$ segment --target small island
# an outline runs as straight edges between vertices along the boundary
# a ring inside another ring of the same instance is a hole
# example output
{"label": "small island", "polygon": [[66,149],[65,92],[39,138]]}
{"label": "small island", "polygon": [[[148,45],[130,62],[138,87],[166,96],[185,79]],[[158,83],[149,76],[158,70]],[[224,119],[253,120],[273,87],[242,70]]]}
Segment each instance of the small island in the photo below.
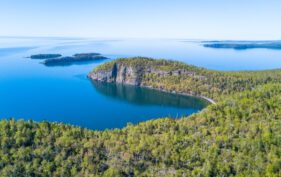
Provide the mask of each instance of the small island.
{"label": "small island", "polygon": [[73,55],[75,57],[89,57],[101,55],[100,53],[78,53]]}
{"label": "small island", "polygon": [[32,55],[29,57],[27,58],[36,59],[46,59],[53,58],[57,58],[63,56],[60,54],[35,54],[37,55]]}
{"label": "small island", "polygon": [[57,58],[47,59],[42,62],[44,65],[49,66],[66,66],[71,65],[75,63],[87,62],[92,61],[103,60],[108,58],[100,55],[102,54],[96,53],[78,53],[80,54],[76,54],[70,57],[71,56]]}
{"label": "small island", "polygon": [[281,42],[279,41],[206,41],[208,42],[202,45],[205,47],[221,49],[229,49],[242,50],[259,48],[262,49],[270,49],[281,50]]}

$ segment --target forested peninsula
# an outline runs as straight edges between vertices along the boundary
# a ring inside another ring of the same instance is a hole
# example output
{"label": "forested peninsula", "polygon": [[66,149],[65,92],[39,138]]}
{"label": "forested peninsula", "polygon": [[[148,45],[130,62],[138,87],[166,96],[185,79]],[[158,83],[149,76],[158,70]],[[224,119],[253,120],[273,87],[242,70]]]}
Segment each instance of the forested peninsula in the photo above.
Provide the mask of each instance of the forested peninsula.
{"label": "forested peninsula", "polygon": [[256,86],[261,84],[281,82],[281,69],[268,70],[262,71],[238,71],[234,72],[209,70],[204,68],[185,64],[181,62],[170,60],[159,60],[142,57],[135,57],[133,58],[124,58],[105,63],[95,68],[88,76],[91,80],[97,80],[107,82],[114,82],[147,87],[169,92],[173,93],[184,94],[206,98],[210,98],[209,101],[213,103],[220,100],[225,97],[235,93],[253,89]]}
{"label": "forested peninsula", "polygon": [[0,121],[0,168],[2,176],[160,176],[173,176],[177,177],[184,176],[280,176],[281,154],[281,70],[227,72],[210,70],[174,61],[160,60],[139,57],[127,59],[121,59],[105,63],[95,68],[87,77],[105,82],[117,82],[154,88],[177,93],[186,93],[198,96],[204,96],[215,100],[217,104],[211,104],[202,112],[178,119],[170,118],[160,118],[139,123],[135,125],[129,123],[125,128],[100,131],[96,131],[64,124],[65,123],[36,122],[11,119]]}

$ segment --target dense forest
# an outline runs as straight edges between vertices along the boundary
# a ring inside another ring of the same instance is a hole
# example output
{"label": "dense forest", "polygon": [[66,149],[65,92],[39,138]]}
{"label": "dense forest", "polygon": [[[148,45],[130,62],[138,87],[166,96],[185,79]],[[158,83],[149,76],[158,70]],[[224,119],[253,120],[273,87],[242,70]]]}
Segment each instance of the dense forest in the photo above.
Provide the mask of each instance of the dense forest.
{"label": "dense forest", "polygon": [[[210,105],[202,112],[178,119],[170,117],[151,120],[133,125],[129,123],[125,128],[100,131],[95,131],[62,123],[38,122],[10,119],[0,121],[0,171],[2,176],[144,176],[223,176],[281,176],[281,95],[280,70],[258,71],[228,72],[215,71],[188,65],[178,62],[172,61],[145,59],[140,58],[135,60],[128,60],[124,59],[118,60],[142,69],[145,64],[171,73],[176,70],[185,70],[190,72],[160,76],[156,73],[144,74],[143,82],[180,91],[190,88],[190,92],[195,91],[199,94],[205,95],[218,100],[217,104]],[[108,70],[115,62],[110,62],[96,68],[95,70]]]}

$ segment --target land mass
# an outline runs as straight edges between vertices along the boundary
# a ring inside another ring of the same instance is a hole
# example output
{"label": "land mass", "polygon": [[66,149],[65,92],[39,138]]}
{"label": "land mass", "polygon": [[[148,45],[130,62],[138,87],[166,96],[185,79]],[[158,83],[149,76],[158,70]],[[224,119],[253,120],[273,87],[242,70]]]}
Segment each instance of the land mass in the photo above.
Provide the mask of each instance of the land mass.
{"label": "land mass", "polygon": [[211,104],[203,111],[190,116],[177,119],[171,117],[154,119],[133,125],[129,123],[125,128],[100,131],[96,131],[69,125],[62,123],[38,122],[10,119],[0,121],[0,171],[2,176],[125,176],[154,176],[158,177],[169,176],[280,176],[281,150],[281,69],[261,71],[249,71],[229,72],[210,70],[174,61],[158,60],[147,58],[138,57],[126,59],[120,59],[105,63],[95,68],[87,77],[104,82],[115,82],[161,89],[173,92],[205,96],[215,100],[217,104]]}
{"label": "land mass", "polygon": [[99,53],[78,53],[73,55],[75,57],[88,57],[102,55]]}
{"label": "land mass", "polygon": [[37,55],[32,55],[28,58],[35,59],[44,59],[53,58],[57,58],[63,56],[60,54],[35,54]]}
{"label": "land mass", "polygon": [[71,65],[75,63],[87,62],[92,61],[102,60],[107,59],[106,57],[102,56],[98,53],[83,53],[79,54],[76,54],[70,57],[64,57],[48,59],[44,60],[42,63],[47,66],[64,66]]}
{"label": "land mass", "polygon": [[281,50],[281,42],[240,42],[242,43],[236,42],[223,42],[215,41],[210,43],[204,44],[203,45],[204,47],[215,48],[233,49],[238,50],[254,49],[255,48],[272,49]]}
{"label": "land mass", "polygon": [[[20,176],[24,175],[29,176],[121,176],[127,177],[132,176],[154,176],[158,177],[167,176],[274,176],[280,175],[281,151],[281,143],[280,139],[281,129],[281,87],[280,83],[257,85],[253,90],[233,93],[231,97],[226,98],[215,105],[209,105],[205,111],[178,119],[168,118],[158,118],[133,125],[129,123],[125,128],[100,131],[95,131],[62,123],[38,122],[11,119],[0,121],[0,136],[1,142],[0,157],[1,161],[0,170],[2,176]],[[117,119],[120,117],[112,117]]]}
{"label": "land mass", "polygon": [[271,82],[272,80],[281,81],[281,69],[261,71],[250,71],[230,72],[216,71],[185,64],[180,62],[168,60],[157,60],[149,58],[139,57],[134,58],[124,58],[105,63],[95,68],[88,76],[91,80],[97,80],[105,82],[114,82],[151,88],[173,93],[189,95],[190,96],[197,96],[205,99],[214,104],[216,101],[220,100],[223,95],[230,95],[235,91],[239,91],[250,90],[254,85]]}

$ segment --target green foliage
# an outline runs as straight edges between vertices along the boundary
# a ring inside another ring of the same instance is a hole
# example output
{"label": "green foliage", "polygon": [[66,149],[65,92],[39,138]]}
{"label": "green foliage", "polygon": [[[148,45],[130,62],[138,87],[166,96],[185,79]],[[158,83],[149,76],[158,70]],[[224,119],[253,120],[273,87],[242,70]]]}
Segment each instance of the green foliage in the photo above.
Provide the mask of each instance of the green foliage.
{"label": "green foliage", "polygon": [[112,69],[113,65],[117,63],[122,64],[129,66],[135,66],[133,67],[143,68],[149,66],[154,68],[157,69],[169,72],[170,71],[181,69],[196,70],[203,70],[203,68],[196,67],[191,65],[187,65],[183,63],[177,61],[160,59],[157,60],[155,59],[143,57],[134,57],[132,58],[122,58],[108,62],[105,63],[96,67],[93,71],[108,71]]}
{"label": "green foliage", "polygon": [[280,176],[281,156],[281,84],[268,84],[260,86],[253,90],[235,94],[214,105],[210,105],[206,111],[179,119],[165,118],[147,121],[136,125],[128,124],[126,128],[101,131],[94,131],[63,124],[45,122],[39,123],[28,121],[2,120],[0,124],[0,137],[1,141],[0,158],[0,168],[2,176],[132,176]]}
{"label": "green foliage", "polygon": [[141,70],[151,69],[169,72],[184,70],[189,72],[174,74],[145,73],[142,77],[142,84],[171,91],[187,93],[214,98],[220,102],[211,105],[201,112],[181,119],[163,118],[151,120],[133,125],[129,123],[125,128],[100,131],[95,131],[68,125],[62,123],[36,122],[11,119],[0,121],[0,176],[120,176],[204,176],[281,176],[281,97],[280,70],[228,72],[215,71],[188,65],[176,61],[156,60],[138,57],[130,59],[121,59],[98,66],[94,71],[103,71],[110,70],[116,62],[136,67]]}

